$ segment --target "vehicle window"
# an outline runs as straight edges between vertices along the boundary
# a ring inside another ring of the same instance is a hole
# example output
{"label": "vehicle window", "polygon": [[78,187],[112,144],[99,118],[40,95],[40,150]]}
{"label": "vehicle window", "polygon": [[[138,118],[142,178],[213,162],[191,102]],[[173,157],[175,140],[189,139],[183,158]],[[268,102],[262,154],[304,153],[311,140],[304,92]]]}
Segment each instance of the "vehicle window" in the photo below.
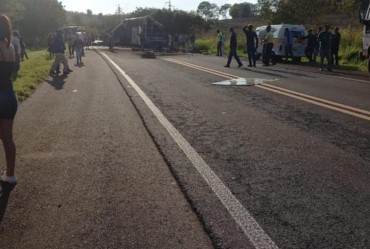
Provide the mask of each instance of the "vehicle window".
{"label": "vehicle window", "polygon": [[299,38],[305,36],[305,32],[303,31],[291,31],[292,34],[294,38]]}
{"label": "vehicle window", "polygon": [[279,30],[274,28],[271,28],[271,30],[273,34],[273,35],[275,38],[278,37],[279,33]]}
{"label": "vehicle window", "polygon": [[365,25],[365,34],[370,34],[370,25]]}

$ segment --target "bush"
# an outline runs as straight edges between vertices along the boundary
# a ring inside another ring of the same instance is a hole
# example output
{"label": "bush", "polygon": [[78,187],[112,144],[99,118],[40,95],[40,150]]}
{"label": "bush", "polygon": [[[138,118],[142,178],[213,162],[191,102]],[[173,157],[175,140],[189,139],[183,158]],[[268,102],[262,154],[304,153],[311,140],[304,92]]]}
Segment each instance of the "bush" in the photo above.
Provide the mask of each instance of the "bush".
{"label": "bush", "polygon": [[212,50],[216,51],[216,45],[212,43],[215,43],[213,42],[209,39],[197,39],[195,45],[196,43],[196,48],[197,48],[201,51],[211,52]]}
{"label": "bush", "polygon": [[342,63],[355,63],[355,64],[359,63],[359,52],[362,51],[362,31],[358,29],[344,29],[340,31],[341,35],[341,38],[339,54]]}

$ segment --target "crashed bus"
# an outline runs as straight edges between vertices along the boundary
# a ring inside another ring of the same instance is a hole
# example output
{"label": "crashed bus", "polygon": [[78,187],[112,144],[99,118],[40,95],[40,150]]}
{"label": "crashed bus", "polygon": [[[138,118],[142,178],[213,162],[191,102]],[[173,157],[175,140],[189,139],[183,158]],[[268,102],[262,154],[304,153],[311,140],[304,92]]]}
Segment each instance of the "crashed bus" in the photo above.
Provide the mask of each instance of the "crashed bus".
{"label": "crashed bus", "polygon": [[116,26],[110,32],[113,37],[114,43],[115,45],[126,46],[131,46],[145,48],[160,49],[166,46],[167,42],[167,36],[165,35],[163,25],[149,16],[144,17],[132,18],[125,19]]}

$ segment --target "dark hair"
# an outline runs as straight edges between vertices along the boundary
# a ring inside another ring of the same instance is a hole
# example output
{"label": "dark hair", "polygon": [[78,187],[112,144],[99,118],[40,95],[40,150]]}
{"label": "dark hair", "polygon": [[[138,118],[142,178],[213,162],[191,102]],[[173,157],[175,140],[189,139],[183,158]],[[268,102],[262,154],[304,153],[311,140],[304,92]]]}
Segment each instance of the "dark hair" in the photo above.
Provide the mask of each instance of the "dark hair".
{"label": "dark hair", "polygon": [[2,41],[6,40],[7,44],[8,48],[9,47],[11,42],[11,38],[12,30],[10,20],[6,15],[0,15],[0,41]]}

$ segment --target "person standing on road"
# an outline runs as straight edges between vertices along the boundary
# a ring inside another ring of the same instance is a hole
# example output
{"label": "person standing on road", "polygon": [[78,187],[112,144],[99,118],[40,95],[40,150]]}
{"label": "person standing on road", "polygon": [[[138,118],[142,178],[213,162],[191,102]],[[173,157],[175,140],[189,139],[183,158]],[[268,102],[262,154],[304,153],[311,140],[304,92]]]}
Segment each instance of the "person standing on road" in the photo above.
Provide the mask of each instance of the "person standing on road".
{"label": "person standing on road", "polygon": [[226,31],[224,32],[222,32],[222,37],[221,50],[222,54],[225,54],[225,48],[226,36],[225,35]]}
{"label": "person standing on road", "polygon": [[323,27],[322,26],[318,26],[320,27],[317,27],[315,36],[316,38],[316,44],[314,48],[313,57],[313,62],[316,63],[316,58],[319,53],[320,47],[318,39],[319,34],[323,31]]}
{"label": "person standing on road", "polygon": [[73,45],[76,38],[74,34],[73,33],[69,33],[66,38],[68,44],[69,58],[73,58],[74,54],[74,50]]}
{"label": "person standing on road", "polygon": [[233,56],[235,58],[238,64],[238,68],[239,67],[243,66],[242,61],[241,63],[240,59],[237,54],[237,36],[235,32],[233,27],[230,27],[229,29],[231,33],[230,40],[230,49],[227,64],[226,63],[225,67],[230,67],[230,64]]}
{"label": "person standing on road", "polygon": [[11,34],[12,34],[10,21],[8,17],[2,14],[0,17],[0,87],[0,138],[4,147],[6,162],[6,172],[0,176],[0,181],[16,184],[17,179],[14,173],[15,168],[16,148],[13,138],[13,125],[18,105],[15,93],[14,93],[12,81],[12,75],[14,72],[14,67],[16,60],[15,50],[11,43]]}
{"label": "person standing on road", "polygon": [[108,33],[108,44],[109,50],[110,52],[114,52],[114,40],[113,35],[112,33]]}
{"label": "person standing on road", "polygon": [[327,69],[328,71],[332,71],[331,65],[332,65],[331,45],[331,40],[332,34],[329,30],[329,25],[326,25],[324,31],[320,32],[318,36],[318,38],[320,49],[320,71],[323,71],[324,61],[326,57],[327,63]]}
{"label": "person standing on road", "polygon": [[217,30],[217,52],[216,56],[222,56],[222,41],[223,35],[221,31],[219,30]]}
{"label": "person standing on road", "polygon": [[54,54],[50,51],[51,45],[52,44],[54,39],[55,39],[55,37],[53,33],[49,33],[47,39],[47,44],[48,48],[47,51],[49,52],[49,56],[50,58],[54,57]]}
{"label": "person standing on road", "polygon": [[313,63],[314,61],[313,59],[315,47],[317,42],[317,38],[314,34],[313,36],[313,30],[311,29],[308,30],[308,35],[301,38],[302,40],[307,39],[307,44],[305,50],[305,54],[307,58],[308,58],[310,63]]}
{"label": "person standing on road", "polygon": [[13,73],[13,80],[14,80],[18,77],[18,73],[20,69],[20,63],[21,53],[21,49],[20,38],[19,40],[20,35],[18,31],[13,31],[13,34],[11,42],[15,50],[15,59],[16,57],[15,64],[15,69]]}
{"label": "person standing on road", "polygon": [[82,52],[84,44],[84,43],[80,36],[78,34],[77,37],[74,41],[73,46],[75,53],[76,51],[77,65],[81,65],[82,63]]}
{"label": "person standing on road", "polygon": [[269,24],[266,28],[266,34],[263,40],[264,43],[263,48],[263,65],[268,67],[271,60],[273,65],[274,63],[274,59],[272,54],[273,42],[274,37],[272,32],[271,31],[271,27]]}
{"label": "person standing on road", "polygon": [[255,31],[253,31],[253,25],[249,24],[248,26],[243,27],[243,32],[245,33],[246,37],[246,44],[248,56],[248,60],[249,62],[248,67],[256,67],[256,50],[258,46],[258,39],[257,35]]}
{"label": "person standing on road", "polygon": [[289,29],[287,28],[285,28],[284,33],[284,39],[285,53],[285,57],[286,63],[288,60],[289,55],[292,59],[292,61],[294,57],[292,49],[293,47],[293,37]]}
{"label": "person standing on road", "polygon": [[21,55],[21,60],[24,61],[24,56],[27,59],[29,59],[26,51],[26,45],[24,41],[24,37],[22,35],[20,38]]}
{"label": "person standing on road", "polygon": [[66,48],[62,32],[61,30],[58,30],[55,38],[51,45],[50,50],[51,52],[55,54],[55,58],[54,63],[53,63],[49,73],[51,76],[55,76],[57,67],[61,62],[63,65],[63,75],[66,75],[73,71],[69,69],[68,61],[64,53]]}
{"label": "person standing on road", "polygon": [[190,37],[189,37],[191,45],[191,51],[193,52],[195,48],[195,37],[194,33],[191,33]]}
{"label": "person standing on road", "polygon": [[341,33],[340,35],[339,29],[340,28],[336,27],[333,36],[332,34],[331,43],[332,61],[333,64],[335,61],[335,65],[339,65],[339,54],[338,56],[339,51],[339,47],[341,38]]}

